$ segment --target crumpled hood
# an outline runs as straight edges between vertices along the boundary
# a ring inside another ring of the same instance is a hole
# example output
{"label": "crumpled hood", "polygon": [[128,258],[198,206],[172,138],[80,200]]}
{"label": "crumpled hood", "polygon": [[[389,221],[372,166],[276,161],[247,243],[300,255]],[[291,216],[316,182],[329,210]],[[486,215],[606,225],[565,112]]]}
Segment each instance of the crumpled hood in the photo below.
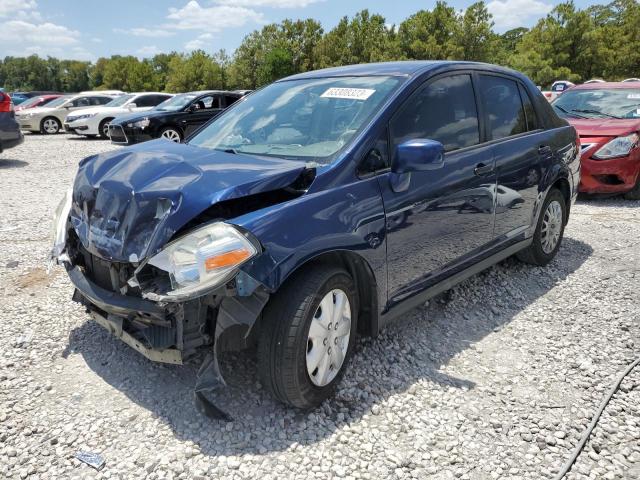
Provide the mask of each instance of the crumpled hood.
{"label": "crumpled hood", "polygon": [[640,129],[640,119],[583,119],[567,118],[570,124],[575,127],[580,136],[619,136],[636,132]]}
{"label": "crumpled hood", "polygon": [[87,158],[80,163],[73,191],[70,221],[84,247],[93,254],[115,262],[137,262],[158,252],[183,225],[217,202],[281,188],[291,184],[307,168],[303,162],[280,159],[238,155],[175,143],[160,139],[124,149]]}

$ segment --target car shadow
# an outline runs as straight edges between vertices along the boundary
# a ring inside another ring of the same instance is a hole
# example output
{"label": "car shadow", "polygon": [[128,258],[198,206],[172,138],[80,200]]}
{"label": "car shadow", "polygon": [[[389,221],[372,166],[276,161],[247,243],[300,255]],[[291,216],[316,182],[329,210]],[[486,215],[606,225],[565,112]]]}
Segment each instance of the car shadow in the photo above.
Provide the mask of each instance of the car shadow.
{"label": "car shadow", "polygon": [[109,139],[104,139],[96,135],[97,136],[91,136],[73,135],[69,134],[68,140],[73,141],[92,141],[107,140]]}
{"label": "car shadow", "polygon": [[6,159],[0,158],[0,169],[6,169],[21,168],[25,167],[29,165],[29,163],[25,161],[12,159]]}
{"label": "car shadow", "polygon": [[[547,268],[524,265],[512,257],[431,300],[428,305],[415,309],[401,321],[388,327],[375,339],[360,339],[348,369],[334,397],[312,412],[303,412],[285,407],[274,400],[258,382],[255,351],[222,354],[220,363],[228,388],[216,395],[213,402],[235,418],[231,423],[211,420],[198,413],[193,402],[193,389],[198,365],[172,366],[152,363],[110,335],[95,323],[88,320],[70,333],[68,347],[63,355],[80,354],[88,366],[105,381],[169,426],[178,438],[198,444],[203,455],[243,455],[285,450],[294,444],[307,445],[328,437],[343,425],[355,423],[377,404],[414,387],[426,388],[437,385],[464,390],[476,388],[475,382],[446,374],[447,365],[461,352],[471,348],[486,336],[504,327],[526,308],[579,268],[593,253],[592,247],[580,241],[565,236],[559,255]],[[496,286],[498,294],[493,293],[494,303],[487,302],[487,283]],[[235,438],[237,443],[230,443],[228,438]],[[233,429],[239,433],[228,436]]]}

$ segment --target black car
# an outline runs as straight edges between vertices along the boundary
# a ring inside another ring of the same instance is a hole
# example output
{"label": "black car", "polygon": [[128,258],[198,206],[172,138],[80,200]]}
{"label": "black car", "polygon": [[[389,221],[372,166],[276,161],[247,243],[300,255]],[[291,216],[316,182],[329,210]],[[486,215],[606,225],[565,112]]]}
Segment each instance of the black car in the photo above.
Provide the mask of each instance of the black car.
{"label": "black car", "polygon": [[109,135],[112,143],[121,144],[134,144],[157,138],[164,138],[179,143],[189,136],[205,123],[219,114],[242,97],[243,93],[223,91],[196,91],[177,95],[162,103],[152,110],[145,112],[119,117],[112,121],[109,127]]}
{"label": "black car", "polygon": [[0,153],[5,149],[13,147],[23,142],[24,138],[19,125],[15,118],[13,103],[11,98],[8,93],[0,92]]}

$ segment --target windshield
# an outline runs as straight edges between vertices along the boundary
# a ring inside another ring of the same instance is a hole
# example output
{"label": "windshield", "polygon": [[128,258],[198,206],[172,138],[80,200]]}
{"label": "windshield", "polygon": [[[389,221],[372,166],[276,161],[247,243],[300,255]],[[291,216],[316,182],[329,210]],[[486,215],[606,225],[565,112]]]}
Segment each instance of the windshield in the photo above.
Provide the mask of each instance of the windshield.
{"label": "windshield", "polygon": [[191,93],[177,95],[159,104],[154,110],[169,111],[175,111],[182,110],[186,106],[199,95]]}
{"label": "windshield", "polygon": [[558,114],[565,117],[584,118],[622,118],[627,119],[640,118],[640,89],[628,89],[569,90],[562,95],[552,104]]}
{"label": "windshield", "polygon": [[390,93],[402,80],[397,77],[373,76],[365,77],[327,78],[298,80],[275,83],[250,95],[213,121],[188,142],[192,145],[237,153],[275,156],[329,164],[335,154],[344,147],[378,110]]}
{"label": "windshield", "polygon": [[50,102],[45,106],[50,107],[55,107],[53,108],[60,106],[65,103],[70,99],[73,97],[71,96],[62,96]]}
{"label": "windshield", "polygon": [[110,107],[118,107],[123,105],[135,96],[133,95],[123,95],[118,97],[103,106]]}
{"label": "windshield", "polygon": [[41,101],[41,97],[35,97],[30,99],[29,99],[21,103],[21,107],[29,107],[34,105],[40,102]]}

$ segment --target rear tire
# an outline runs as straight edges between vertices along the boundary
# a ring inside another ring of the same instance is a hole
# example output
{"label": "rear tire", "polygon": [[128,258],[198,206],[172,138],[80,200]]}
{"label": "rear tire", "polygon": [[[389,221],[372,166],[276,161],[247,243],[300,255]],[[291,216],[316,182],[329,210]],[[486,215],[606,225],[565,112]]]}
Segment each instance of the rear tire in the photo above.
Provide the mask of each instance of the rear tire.
{"label": "rear tire", "polygon": [[40,127],[40,132],[43,134],[56,134],[60,132],[62,126],[60,122],[57,118],[53,117],[47,117],[42,120]]}
{"label": "rear tire", "polygon": [[103,120],[102,120],[99,125],[98,130],[100,138],[104,139],[108,139],[109,138],[108,133],[108,127],[109,123],[114,119],[112,118],[107,118]]}
{"label": "rear tire", "polygon": [[640,175],[639,175],[635,186],[632,190],[624,194],[624,198],[628,200],[640,200]]}
{"label": "rear tire", "polygon": [[258,347],[258,365],[261,383],[281,402],[302,409],[312,409],[332,395],[343,375],[353,350],[356,334],[358,305],[356,293],[352,278],[343,269],[319,264],[294,275],[272,298],[264,310]]}
{"label": "rear tire", "polygon": [[548,193],[543,204],[531,245],[525,249],[516,254],[517,258],[526,263],[541,266],[547,265],[555,256],[561,244],[565,226],[567,219],[567,210],[565,198],[559,190],[553,188]]}

